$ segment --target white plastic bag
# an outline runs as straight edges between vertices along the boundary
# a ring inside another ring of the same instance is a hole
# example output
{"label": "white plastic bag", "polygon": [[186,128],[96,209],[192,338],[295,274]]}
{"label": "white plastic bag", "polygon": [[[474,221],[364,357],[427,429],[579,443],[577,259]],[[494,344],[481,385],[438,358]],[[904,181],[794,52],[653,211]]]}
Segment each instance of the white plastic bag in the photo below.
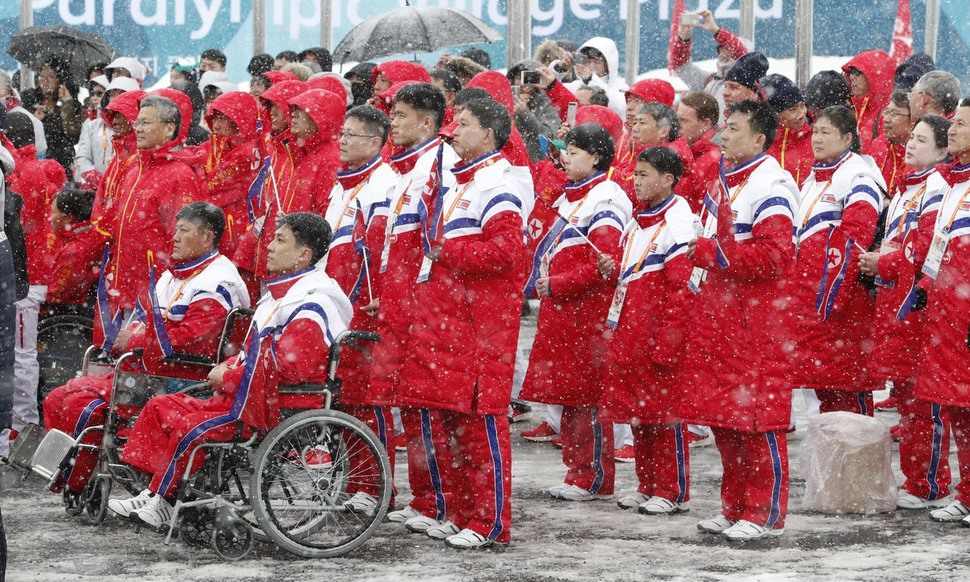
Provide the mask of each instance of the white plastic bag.
{"label": "white plastic bag", "polygon": [[891,438],[888,427],[874,418],[848,412],[831,412],[818,415],[809,421],[802,461],[806,482],[806,488],[803,500],[803,510],[825,513],[858,513],[869,514],[895,511],[897,488],[891,464]]}

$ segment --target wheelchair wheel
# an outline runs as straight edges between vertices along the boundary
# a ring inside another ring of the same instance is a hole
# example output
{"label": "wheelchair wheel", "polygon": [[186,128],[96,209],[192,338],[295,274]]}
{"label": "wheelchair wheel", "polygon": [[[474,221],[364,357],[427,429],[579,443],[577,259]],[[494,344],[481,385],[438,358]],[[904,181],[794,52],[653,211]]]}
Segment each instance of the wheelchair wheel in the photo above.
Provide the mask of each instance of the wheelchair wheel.
{"label": "wheelchair wheel", "polygon": [[89,481],[85,495],[84,509],[86,514],[84,521],[90,525],[98,525],[103,522],[107,514],[108,506],[112,485],[111,479],[106,477]]}
{"label": "wheelchair wheel", "polygon": [[247,555],[253,547],[254,543],[253,531],[245,521],[238,517],[231,508],[224,507],[216,510],[211,541],[214,551],[224,559],[232,561],[241,559]]}
{"label": "wheelchair wheel", "polygon": [[179,538],[189,546],[202,547],[211,543],[214,530],[212,512],[203,508],[186,508],[181,510],[178,523],[178,532]]}
{"label": "wheelchair wheel", "polygon": [[82,494],[72,493],[65,484],[62,494],[62,499],[66,513],[71,516],[78,516],[82,514],[84,510],[84,506],[82,502]]}
{"label": "wheelchair wheel", "polygon": [[71,379],[81,367],[85,350],[90,344],[93,326],[92,318],[81,315],[55,315],[42,320],[38,326],[37,356],[40,372],[40,379],[38,389],[38,397],[41,402],[50,391]]}
{"label": "wheelchair wheel", "polygon": [[[328,558],[342,555],[355,549],[367,540],[384,519],[390,499],[392,486],[387,453],[375,435],[360,421],[342,412],[330,410],[313,410],[300,413],[284,421],[269,433],[256,453],[251,488],[253,508],[263,533],[281,548],[305,558]],[[378,501],[377,510],[371,515],[352,511],[344,506],[356,491],[370,491]],[[320,451],[329,453],[329,462],[310,461],[310,454]]]}

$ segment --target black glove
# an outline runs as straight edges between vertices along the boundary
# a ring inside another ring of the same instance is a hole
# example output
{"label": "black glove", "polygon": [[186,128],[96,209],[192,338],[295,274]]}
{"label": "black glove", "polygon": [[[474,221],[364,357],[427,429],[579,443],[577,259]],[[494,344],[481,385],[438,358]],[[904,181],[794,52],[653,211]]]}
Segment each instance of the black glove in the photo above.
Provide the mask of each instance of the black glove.
{"label": "black glove", "polygon": [[913,310],[917,311],[925,309],[927,305],[928,298],[926,290],[922,288],[916,288],[916,295],[913,306]]}

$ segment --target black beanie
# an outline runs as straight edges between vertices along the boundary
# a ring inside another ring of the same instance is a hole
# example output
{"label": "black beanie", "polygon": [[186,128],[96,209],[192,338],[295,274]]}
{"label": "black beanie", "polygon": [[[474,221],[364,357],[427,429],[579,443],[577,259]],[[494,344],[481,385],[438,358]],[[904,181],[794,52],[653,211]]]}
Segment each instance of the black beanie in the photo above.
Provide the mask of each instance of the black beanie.
{"label": "black beanie", "polygon": [[803,95],[796,85],[788,78],[779,74],[772,74],[765,77],[761,80],[762,89],[769,105],[775,113],[780,113],[804,101]]}
{"label": "black beanie", "polygon": [[32,121],[27,114],[17,111],[6,114],[3,123],[3,130],[15,147],[19,149],[28,145],[34,145],[35,135]]}
{"label": "black beanie", "polygon": [[836,71],[826,70],[815,74],[809,81],[805,90],[806,103],[811,109],[821,110],[833,105],[849,105],[851,96],[849,87],[844,75]]}
{"label": "black beanie", "polygon": [[767,58],[762,54],[758,52],[750,52],[738,59],[725,76],[725,80],[738,83],[752,90],[757,91],[758,87],[758,81],[767,73],[769,66]]}

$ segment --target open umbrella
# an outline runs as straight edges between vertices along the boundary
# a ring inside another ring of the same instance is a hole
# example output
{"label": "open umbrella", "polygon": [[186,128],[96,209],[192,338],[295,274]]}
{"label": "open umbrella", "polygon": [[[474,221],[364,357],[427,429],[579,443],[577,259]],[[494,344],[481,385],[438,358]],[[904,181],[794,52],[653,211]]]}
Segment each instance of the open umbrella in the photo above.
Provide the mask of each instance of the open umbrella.
{"label": "open umbrella", "polygon": [[407,6],[370,18],[353,28],[341,41],[334,50],[334,58],[341,62],[352,61],[363,62],[374,58],[398,53],[429,52],[452,46],[484,42],[493,42],[501,39],[500,34],[476,17],[464,11],[446,8],[416,8]]}
{"label": "open umbrella", "polygon": [[36,71],[52,56],[60,57],[70,64],[71,73],[75,79],[82,80],[89,65],[99,62],[110,62],[114,56],[114,50],[99,35],[82,32],[74,28],[63,26],[52,27],[29,27],[12,36],[7,52],[17,60]]}

